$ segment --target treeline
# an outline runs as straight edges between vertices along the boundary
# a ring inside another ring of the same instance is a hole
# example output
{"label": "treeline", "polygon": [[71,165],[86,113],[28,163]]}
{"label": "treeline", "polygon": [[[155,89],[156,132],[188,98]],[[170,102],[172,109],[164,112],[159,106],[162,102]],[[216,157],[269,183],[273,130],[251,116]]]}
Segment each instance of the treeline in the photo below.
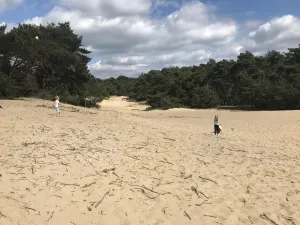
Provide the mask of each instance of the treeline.
{"label": "treeline", "polygon": [[[25,97],[37,97],[47,99],[51,99],[54,95],[59,95],[64,102],[70,103],[76,105],[82,105],[90,107],[95,106],[97,101],[101,101],[105,97],[103,94],[103,88],[96,78],[91,75],[88,69],[87,65],[90,60],[88,56],[90,52],[81,46],[82,38],[75,34],[71,28],[69,23],[61,23],[57,24],[49,24],[45,26],[22,24],[6,33],[6,25],[0,27],[0,96],[8,98]],[[90,98],[87,102],[86,98]]]}
{"label": "treeline", "polygon": [[234,106],[262,110],[275,110],[300,109],[300,47],[289,49],[288,53],[283,53],[272,51],[263,56],[255,56],[249,52],[241,53],[236,60],[224,60],[217,62],[212,59],[207,63],[196,66],[177,68],[165,68],[161,70],[153,70],[134,79],[126,78],[122,76],[116,79],[111,78],[107,80],[102,81],[108,89],[109,94],[120,95],[126,95],[138,101],[147,101],[152,108],[157,108],[166,109],[175,107],[206,108],[224,106]]}
{"label": "treeline", "polygon": [[152,70],[135,78],[130,78],[123,76],[103,80],[95,78],[88,69],[90,51],[82,47],[82,38],[74,33],[68,22],[64,23],[52,24],[38,26],[34,25],[22,24],[6,33],[6,26],[0,26],[0,96],[8,98],[23,97],[37,97],[45,99],[49,99],[58,94],[64,102],[90,107],[94,106],[98,102],[111,95],[128,96],[132,99],[139,101],[145,101],[153,108],[167,109],[175,107],[206,108],[224,106],[230,106],[247,107],[260,110],[269,110],[300,109],[300,47],[289,49],[287,53],[272,51],[263,56],[255,56],[249,52],[241,53],[236,60],[224,60],[217,62],[212,59],[206,63],[198,66],[165,68],[161,70]]}

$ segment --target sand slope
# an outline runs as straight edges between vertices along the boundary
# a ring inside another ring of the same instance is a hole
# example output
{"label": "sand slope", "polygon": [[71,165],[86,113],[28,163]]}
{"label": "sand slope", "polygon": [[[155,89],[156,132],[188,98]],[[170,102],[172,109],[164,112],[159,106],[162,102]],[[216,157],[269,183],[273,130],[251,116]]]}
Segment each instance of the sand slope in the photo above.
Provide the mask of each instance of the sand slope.
{"label": "sand slope", "polygon": [[[270,112],[250,112],[176,109],[165,111],[142,111],[146,106],[122,101],[122,98],[112,98],[108,101],[104,101],[100,110],[66,107],[61,117],[53,118],[54,110],[50,108],[51,102],[31,99],[8,101],[1,100],[0,119],[0,225],[69,224],[83,225],[92,224],[111,224],[115,225],[144,224],[193,224],[197,225],[224,224],[232,225],[239,224],[284,225],[300,224],[300,136],[300,111]],[[219,115],[224,131],[223,135],[216,137],[211,133],[214,113]]]}

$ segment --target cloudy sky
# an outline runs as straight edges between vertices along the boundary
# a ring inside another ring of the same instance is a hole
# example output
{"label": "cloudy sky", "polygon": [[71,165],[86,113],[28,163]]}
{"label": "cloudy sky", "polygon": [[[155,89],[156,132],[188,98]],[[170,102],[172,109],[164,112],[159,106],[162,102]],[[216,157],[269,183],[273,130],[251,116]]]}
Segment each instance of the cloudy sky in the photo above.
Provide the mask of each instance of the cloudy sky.
{"label": "cloudy sky", "polygon": [[82,35],[84,46],[93,52],[91,55],[92,59],[89,68],[96,77],[103,78],[121,75],[136,76],[151,69],[161,69],[168,66],[198,65],[205,62],[211,57],[218,60],[234,58],[241,52],[248,50],[256,54],[263,54],[270,50],[284,51],[289,47],[296,47],[300,42],[300,0],[201,0],[67,0],[0,0],[0,22],[7,23],[10,28],[19,23],[45,24],[49,22],[62,22],[69,21],[76,33]]}

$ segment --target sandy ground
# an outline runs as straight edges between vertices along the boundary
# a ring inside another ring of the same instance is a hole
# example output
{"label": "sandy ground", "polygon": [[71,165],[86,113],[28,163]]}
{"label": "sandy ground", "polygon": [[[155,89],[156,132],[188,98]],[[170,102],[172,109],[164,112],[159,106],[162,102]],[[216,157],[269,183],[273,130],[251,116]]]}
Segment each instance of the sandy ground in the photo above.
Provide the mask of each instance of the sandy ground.
{"label": "sandy ground", "polygon": [[[82,225],[95,224],[99,225],[160,224],[192,224],[199,225],[224,224],[300,225],[300,130],[300,111],[268,112],[253,112],[175,109],[166,111],[143,111],[146,106],[130,103],[117,98],[113,98],[108,101],[103,101],[101,110],[66,107],[60,117],[53,117],[54,109],[50,108],[52,102],[30,99],[9,101],[1,100],[0,121],[0,225],[32,225],[36,224],[63,225]],[[217,137],[212,133],[213,125],[213,117],[217,112],[224,130],[223,134]]]}

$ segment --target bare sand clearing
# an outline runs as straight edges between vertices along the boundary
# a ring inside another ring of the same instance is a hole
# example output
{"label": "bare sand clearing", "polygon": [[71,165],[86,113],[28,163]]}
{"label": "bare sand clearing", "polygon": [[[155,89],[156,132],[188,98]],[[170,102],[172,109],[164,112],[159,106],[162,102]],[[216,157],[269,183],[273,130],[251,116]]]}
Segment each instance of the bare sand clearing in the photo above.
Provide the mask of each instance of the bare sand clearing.
{"label": "bare sand clearing", "polygon": [[[117,98],[112,98],[108,101],[103,101],[101,110],[87,109],[77,107],[64,109],[61,117],[53,118],[54,109],[48,108],[52,103],[44,101],[31,99],[8,101],[0,101],[0,127],[0,225],[32,225],[36,224],[73,225],[101,224],[106,225],[153,224],[214,224],[233,225],[238,224],[293,225],[300,224],[300,115],[300,111],[268,112],[252,112],[176,109],[165,111],[142,111],[146,106],[130,103]],[[217,137],[212,134],[214,113],[218,114],[225,133]]]}

